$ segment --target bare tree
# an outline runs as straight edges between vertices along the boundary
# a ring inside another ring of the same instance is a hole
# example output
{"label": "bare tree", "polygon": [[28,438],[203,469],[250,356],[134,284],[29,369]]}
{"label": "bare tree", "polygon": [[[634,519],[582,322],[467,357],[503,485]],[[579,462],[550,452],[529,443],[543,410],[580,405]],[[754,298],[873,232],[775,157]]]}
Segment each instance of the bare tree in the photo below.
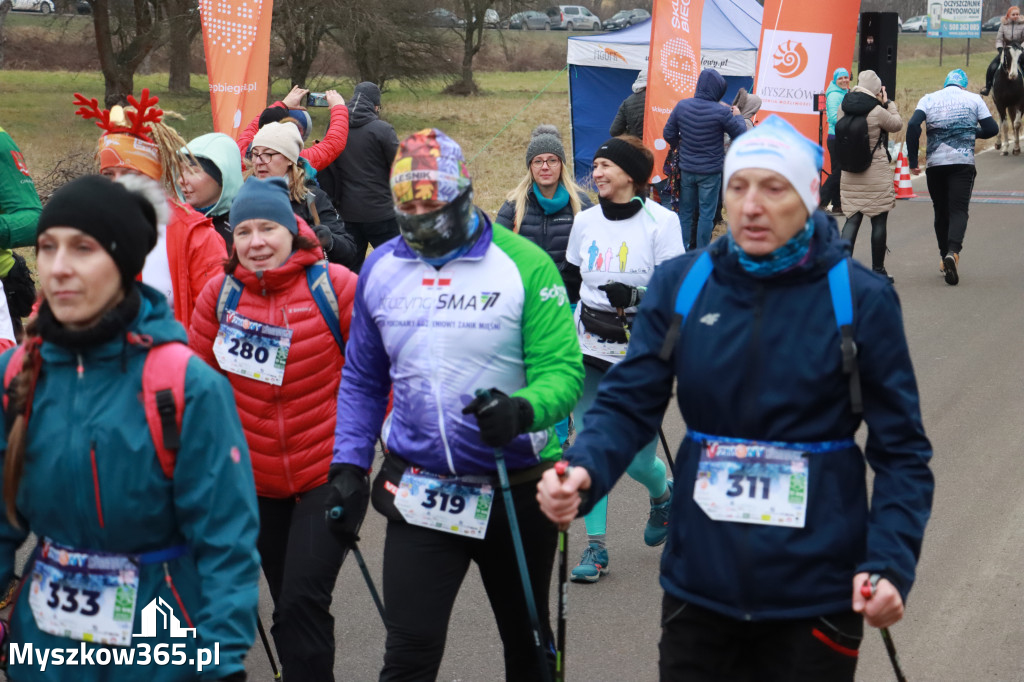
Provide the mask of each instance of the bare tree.
{"label": "bare tree", "polygon": [[194,40],[201,29],[197,0],[165,0],[166,19],[168,23],[169,91],[177,93],[189,92],[190,87],[191,65],[191,51]]}
{"label": "bare tree", "polygon": [[144,60],[160,43],[163,35],[164,23],[156,15],[154,5],[148,0],[87,0],[91,6],[98,54],[105,85],[104,103],[107,107],[123,102],[128,94],[133,93],[135,73]]}
{"label": "bare tree", "polygon": [[474,79],[473,70],[473,59],[482,47],[486,11],[494,6],[495,0],[458,0],[457,5],[460,9],[465,21],[465,27],[452,29],[461,37],[463,46],[460,78],[445,89],[445,94],[464,95],[475,95],[480,91]]}
{"label": "bare tree", "polygon": [[4,26],[6,18],[12,7],[11,0],[0,0],[0,66],[3,66],[4,54],[4,48],[6,41],[6,35],[4,31]]}
{"label": "bare tree", "polygon": [[328,18],[334,9],[332,0],[322,0],[312,3],[302,0],[278,0],[274,5],[272,31],[283,44],[292,86],[304,86],[308,78],[311,67],[318,53],[321,40],[330,28]]}

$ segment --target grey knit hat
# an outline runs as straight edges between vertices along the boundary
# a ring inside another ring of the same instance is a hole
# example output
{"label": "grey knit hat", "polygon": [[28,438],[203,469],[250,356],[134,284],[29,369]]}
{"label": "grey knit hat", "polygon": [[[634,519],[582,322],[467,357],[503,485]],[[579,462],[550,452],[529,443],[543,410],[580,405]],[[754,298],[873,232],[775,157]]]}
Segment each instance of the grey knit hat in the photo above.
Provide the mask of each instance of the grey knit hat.
{"label": "grey knit hat", "polygon": [[543,124],[537,126],[533,131],[526,153],[526,165],[530,166],[533,158],[540,154],[547,153],[556,155],[562,163],[566,163],[565,150],[557,127],[549,124]]}

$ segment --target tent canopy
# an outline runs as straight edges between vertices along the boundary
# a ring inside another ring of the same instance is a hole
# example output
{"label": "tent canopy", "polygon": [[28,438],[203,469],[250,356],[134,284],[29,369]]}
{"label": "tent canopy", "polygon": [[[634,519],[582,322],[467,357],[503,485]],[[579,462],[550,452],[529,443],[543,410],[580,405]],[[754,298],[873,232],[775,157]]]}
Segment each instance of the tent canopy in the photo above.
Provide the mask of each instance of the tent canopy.
{"label": "tent canopy", "polygon": [[[567,61],[570,66],[570,108],[575,176],[581,181],[589,175],[594,151],[608,136],[609,128],[622,101],[631,94],[631,86],[639,71],[646,68],[649,53],[652,23],[648,20],[612,33],[569,37]],[[701,59],[703,68],[715,68],[725,77],[729,87],[723,100],[730,102],[740,87],[751,88],[756,67],[756,58],[760,37],[763,8],[754,0],[705,0],[702,16],[701,35]]]}

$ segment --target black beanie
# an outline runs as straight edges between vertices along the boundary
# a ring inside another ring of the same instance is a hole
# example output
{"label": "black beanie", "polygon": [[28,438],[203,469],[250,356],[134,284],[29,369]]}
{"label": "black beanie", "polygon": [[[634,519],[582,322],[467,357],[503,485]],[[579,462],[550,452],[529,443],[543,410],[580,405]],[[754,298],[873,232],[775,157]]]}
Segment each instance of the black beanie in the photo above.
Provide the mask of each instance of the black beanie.
{"label": "black beanie", "polygon": [[223,187],[223,176],[220,169],[213,160],[202,156],[195,156],[196,160],[204,172],[217,182],[217,184]]}
{"label": "black beanie", "polygon": [[278,122],[290,115],[289,111],[286,107],[272,106],[265,109],[261,114],[258,120],[258,127],[261,128],[271,122]]}
{"label": "black beanie", "polygon": [[157,239],[157,221],[155,209],[147,199],[100,175],[88,175],[76,179],[57,190],[42,209],[36,229],[37,238],[50,227],[73,227],[93,237],[109,254],[116,264],[122,276],[122,282],[126,287],[142,270],[146,256],[155,246]]}
{"label": "black beanie", "polygon": [[594,159],[601,158],[607,158],[624,170],[637,185],[642,187],[648,184],[653,168],[653,162],[638,149],[624,139],[617,137],[613,137],[602,144],[594,154]]}

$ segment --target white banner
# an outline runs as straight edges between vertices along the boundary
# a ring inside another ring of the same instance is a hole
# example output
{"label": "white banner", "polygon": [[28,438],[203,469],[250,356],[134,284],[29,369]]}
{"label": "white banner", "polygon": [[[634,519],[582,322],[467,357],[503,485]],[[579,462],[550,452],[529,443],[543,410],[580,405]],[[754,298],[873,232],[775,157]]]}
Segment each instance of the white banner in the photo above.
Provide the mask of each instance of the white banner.
{"label": "white banner", "polygon": [[[636,70],[647,68],[649,44],[625,44],[590,42],[571,40],[568,42],[567,63],[571,65],[588,66],[598,66]],[[702,68],[715,68],[722,76],[753,76],[756,70],[757,50],[703,50],[701,56]]]}
{"label": "white banner", "polygon": [[820,91],[826,82],[832,38],[832,34],[763,29],[762,45],[763,53],[756,83],[757,94],[762,98],[762,111],[814,115],[813,96]]}

